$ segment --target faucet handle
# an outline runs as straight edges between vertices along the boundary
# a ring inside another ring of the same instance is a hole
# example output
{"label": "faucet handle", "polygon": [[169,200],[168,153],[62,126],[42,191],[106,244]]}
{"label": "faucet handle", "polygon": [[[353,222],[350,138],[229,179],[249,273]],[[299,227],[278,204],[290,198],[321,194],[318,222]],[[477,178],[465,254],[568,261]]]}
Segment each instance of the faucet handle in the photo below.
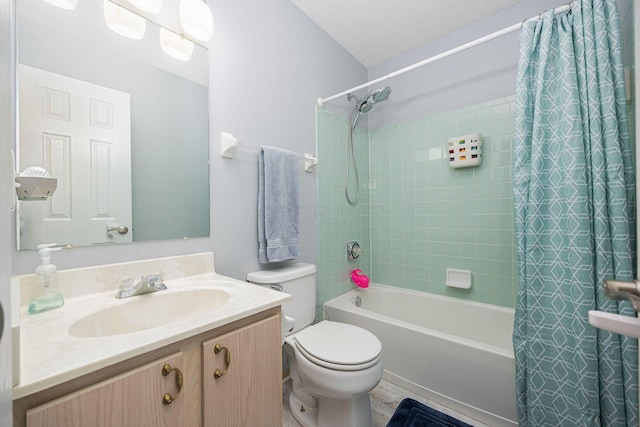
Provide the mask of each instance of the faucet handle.
{"label": "faucet handle", "polygon": [[159,283],[163,283],[164,281],[165,272],[161,270],[155,270],[153,274],[153,276],[156,276],[157,278],[157,282]]}
{"label": "faucet handle", "polygon": [[131,289],[133,285],[133,280],[131,276],[127,274],[123,274],[117,280],[118,289],[122,291]]}

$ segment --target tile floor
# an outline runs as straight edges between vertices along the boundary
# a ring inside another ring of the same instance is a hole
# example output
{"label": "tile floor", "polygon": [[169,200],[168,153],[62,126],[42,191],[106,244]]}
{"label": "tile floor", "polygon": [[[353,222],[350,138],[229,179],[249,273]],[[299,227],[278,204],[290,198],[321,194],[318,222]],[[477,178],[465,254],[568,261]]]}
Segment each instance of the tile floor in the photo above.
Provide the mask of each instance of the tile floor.
{"label": "tile floor", "polygon": [[[426,404],[440,411],[476,427],[488,427],[469,418],[456,413],[432,402],[385,380],[382,380],[378,386],[370,392],[373,420],[373,427],[385,427],[399,404],[403,399],[408,397]],[[300,424],[295,420],[290,412],[288,398],[291,391],[291,383],[290,379],[286,379],[283,383],[283,427],[300,427]]]}

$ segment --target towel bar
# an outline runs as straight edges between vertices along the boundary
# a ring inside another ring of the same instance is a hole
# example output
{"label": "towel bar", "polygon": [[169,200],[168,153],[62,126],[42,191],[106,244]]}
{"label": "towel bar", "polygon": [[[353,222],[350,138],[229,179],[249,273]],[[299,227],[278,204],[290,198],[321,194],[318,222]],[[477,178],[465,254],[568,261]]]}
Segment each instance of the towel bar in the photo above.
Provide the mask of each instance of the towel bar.
{"label": "towel bar", "polygon": [[[240,145],[237,138],[233,134],[226,132],[220,132],[220,155],[224,158],[233,159],[236,151],[238,147],[249,149],[256,152],[260,149],[257,148]],[[306,153],[302,156],[298,155],[304,162],[304,170],[309,173],[313,172],[314,168],[318,163],[317,157],[310,153]]]}

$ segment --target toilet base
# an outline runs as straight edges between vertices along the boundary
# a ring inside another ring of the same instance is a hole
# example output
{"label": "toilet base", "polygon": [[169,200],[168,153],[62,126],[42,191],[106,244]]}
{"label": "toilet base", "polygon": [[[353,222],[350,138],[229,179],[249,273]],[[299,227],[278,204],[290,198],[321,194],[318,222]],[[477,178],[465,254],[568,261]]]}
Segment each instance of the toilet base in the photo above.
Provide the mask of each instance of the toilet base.
{"label": "toilet base", "polygon": [[306,405],[300,400],[296,397],[293,391],[289,396],[289,408],[292,415],[303,427],[317,427],[318,408],[310,407]]}
{"label": "toilet base", "polygon": [[361,427],[371,427],[373,424],[371,414],[370,398],[368,393],[361,394],[349,400],[321,398],[318,401],[319,406],[315,408],[305,405],[293,392],[289,396],[289,405],[290,411],[294,418],[304,427],[333,427],[338,426]]}

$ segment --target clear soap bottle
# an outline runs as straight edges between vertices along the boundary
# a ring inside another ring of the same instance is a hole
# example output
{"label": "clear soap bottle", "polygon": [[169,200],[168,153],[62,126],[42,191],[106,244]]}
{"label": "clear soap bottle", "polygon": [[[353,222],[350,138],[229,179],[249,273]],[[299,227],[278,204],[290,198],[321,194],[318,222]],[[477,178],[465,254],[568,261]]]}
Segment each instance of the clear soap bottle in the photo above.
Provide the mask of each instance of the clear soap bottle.
{"label": "clear soap bottle", "polygon": [[64,298],[57,290],[57,270],[55,265],[51,264],[51,252],[62,249],[59,247],[53,249],[54,244],[47,244],[38,246],[41,261],[40,265],[36,268],[35,273],[38,278],[42,286],[40,294],[32,298],[27,311],[31,314],[36,314],[58,308],[64,306]]}

